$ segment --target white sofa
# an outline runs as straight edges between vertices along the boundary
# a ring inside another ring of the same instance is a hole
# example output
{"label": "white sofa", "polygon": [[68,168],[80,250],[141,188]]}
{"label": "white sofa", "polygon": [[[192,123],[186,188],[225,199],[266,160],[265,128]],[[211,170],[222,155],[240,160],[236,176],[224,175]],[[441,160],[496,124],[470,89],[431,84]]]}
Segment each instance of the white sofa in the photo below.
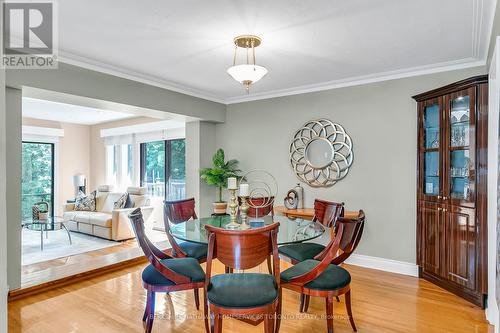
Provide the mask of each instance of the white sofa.
{"label": "white sofa", "polygon": [[63,217],[69,230],[87,234],[111,240],[117,241],[129,239],[135,237],[132,227],[129,220],[128,216],[135,208],[140,207],[145,221],[151,216],[154,208],[150,204],[149,198],[146,194],[148,190],[144,187],[131,187],[127,188],[130,198],[133,203],[133,208],[114,209],[114,204],[120,197],[124,193],[110,192],[111,187],[106,185],[98,187],[96,198],[96,211],[74,211],[74,203],[69,203],[64,205],[64,210]]}

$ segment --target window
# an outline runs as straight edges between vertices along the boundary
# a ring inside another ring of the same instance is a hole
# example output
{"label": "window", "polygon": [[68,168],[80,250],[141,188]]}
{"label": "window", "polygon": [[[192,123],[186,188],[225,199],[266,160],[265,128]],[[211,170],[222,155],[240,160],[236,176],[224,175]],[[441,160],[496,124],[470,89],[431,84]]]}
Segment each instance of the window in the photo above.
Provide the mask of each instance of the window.
{"label": "window", "polygon": [[22,142],[22,171],[21,192],[21,213],[23,218],[30,218],[32,214],[32,206],[38,202],[47,202],[49,205],[49,214],[54,215],[54,144],[50,143]]}
{"label": "window", "polygon": [[156,197],[168,200],[179,200],[185,198],[185,139],[170,140],[149,142],[141,144],[141,186],[148,187],[148,192],[151,197]]}
{"label": "window", "polygon": [[122,144],[120,145],[110,145],[106,146],[107,152],[107,167],[107,183],[114,186],[114,190],[119,191],[125,191],[128,186],[132,186],[134,182],[134,155],[133,157],[134,145],[130,144]]}

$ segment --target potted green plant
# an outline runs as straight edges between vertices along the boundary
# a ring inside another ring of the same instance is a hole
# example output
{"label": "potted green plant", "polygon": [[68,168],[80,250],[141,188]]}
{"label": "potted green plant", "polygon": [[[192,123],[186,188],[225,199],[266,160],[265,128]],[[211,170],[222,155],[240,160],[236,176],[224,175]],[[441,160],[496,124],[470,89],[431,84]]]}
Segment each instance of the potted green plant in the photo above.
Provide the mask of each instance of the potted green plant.
{"label": "potted green plant", "polygon": [[213,158],[213,167],[200,169],[200,177],[209,185],[217,187],[218,193],[217,201],[213,203],[213,210],[215,214],[226,214],[227,202],[222,201],[222,190],[227,187],[227,180],[231,177],[242,178],[238,175],[241,171],[238,167],[239,161],[232,159],[225,162],[225,154],[223,149],[218,149]]}

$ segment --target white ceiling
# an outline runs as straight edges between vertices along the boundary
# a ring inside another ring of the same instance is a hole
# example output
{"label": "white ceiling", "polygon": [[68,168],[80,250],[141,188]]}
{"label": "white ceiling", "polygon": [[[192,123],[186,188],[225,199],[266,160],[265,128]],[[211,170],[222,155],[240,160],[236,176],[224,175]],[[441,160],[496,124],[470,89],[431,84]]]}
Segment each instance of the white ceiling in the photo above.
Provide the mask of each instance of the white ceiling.
{"label": "white ceiling", "polygon": [[63,103],[49,101],[31,98],[23,97],[22,102],[22,109],[23,117],[61,122],[88,125],[92,125],[135,117],[133,114],[125,113],[114,111],[97,109],[93,108]]}
{"label": "white ceiling", "polygon": [[[64,0],[58,2],[60,58],[67,62],[146,82],[220,102],[228,103],[317,90],[386,78],[406,76],[485,64],[496,0],[323,0],[307,1],[301,0],[245,1],[223,0],[201,1],[197,0],[171,1]],[[268,68],[269,74],[251,88],[250,96],[246,96],[244,89],[226,74],[226,70],[232,63],[234,47],[231,39],[239,34],[256,34],[264,39],[257,51],[257,63]]]}

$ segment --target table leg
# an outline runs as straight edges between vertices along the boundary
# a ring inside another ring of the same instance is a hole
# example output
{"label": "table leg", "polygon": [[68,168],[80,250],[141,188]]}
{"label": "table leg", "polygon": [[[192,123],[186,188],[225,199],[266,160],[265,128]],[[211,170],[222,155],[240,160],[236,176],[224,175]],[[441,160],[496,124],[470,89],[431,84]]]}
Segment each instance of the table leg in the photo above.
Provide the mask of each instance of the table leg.
{"label": "table leg", "polygon": [[63,222],[62,224],[61,224],[64,229],[66,230],[69,240],[70,245],[72,245],[72,239],[69,231]]}
{"label": "table leg", "polygon": [[43,251],[43,229],[42,227],[40,233],[41,239],[41,243],[40,248],[41,246],[41,251]]}

